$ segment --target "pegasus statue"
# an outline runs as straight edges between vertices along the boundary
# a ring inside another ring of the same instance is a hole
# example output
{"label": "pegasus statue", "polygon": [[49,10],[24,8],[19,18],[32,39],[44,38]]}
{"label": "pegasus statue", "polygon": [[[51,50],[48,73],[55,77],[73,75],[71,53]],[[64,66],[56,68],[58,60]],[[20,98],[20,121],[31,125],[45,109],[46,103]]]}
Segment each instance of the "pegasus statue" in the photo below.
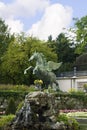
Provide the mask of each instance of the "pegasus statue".
{"label": "pegasus statue", "polygon": [[52,88],[53,84],[53,83],[57,85],[55,86],[58,86],[58,82],[56,80],[56,76],[54,72],[53,74],[53,70],[55,70],[59,69],[60,65],[61,67],[62,62],[58,63],[51,61],[47,61],[44,55],[42,54],[44,53],[34,52],[31,57],[30,56],[29,62],[33,60],[37,61],[36,62],[36,63],[35,67],[31,66],[30,66],[24,70],[24,74],[26,74],[28,70],[32,69],[33,70],[33,74],[35,74],[39,79],[43,80],[44,85],[48,88],[49,84]]}

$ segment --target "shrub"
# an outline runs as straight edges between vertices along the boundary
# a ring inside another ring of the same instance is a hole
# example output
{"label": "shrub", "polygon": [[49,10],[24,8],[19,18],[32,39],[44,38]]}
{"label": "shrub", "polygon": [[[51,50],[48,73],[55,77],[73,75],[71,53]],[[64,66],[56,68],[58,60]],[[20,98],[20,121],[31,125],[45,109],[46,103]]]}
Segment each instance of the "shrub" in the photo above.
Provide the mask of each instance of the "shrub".
{"label": "shrub", "polygon": [[12,115],[2,116],[0,119],[0,128],[4,127],[6,125],[10,122],[12,121],[12,119],[16,116],[14,115],[10,114]]}
{"label": "shrub", "polygon": [[11,97],[9,100],[8,106],[7,107],[6,112],[7,116],[9,114],[15,114],[16,108],[16,107],[15,103],[14,98]]}
{"label": "shrub", "polygon": [[72,125],[72,129],[75,130],[79,130],[79,124],[74,118],[70,118]]}
{"label": "shrub", "polygon": [[65,114],[61,114],[57,117],[57,121],[61,122],[62,121],[66,124],[68,124],[68,118]]}
{"label": "shrub", "polygon": [[29,87],[25,85],[0,85],[0,91],[18,91],[16,92],[21,91],[28,91]]}
{"label": "shrub", "polygon": [[76,95],[80,94],[84,94],[83,90],[76,90],[75,88],[71,88],[69,91],[69,93],[74,94],[78,94]]}
{"label": "shrub", "polygon": [[69,128],[73,130],[79,130],[79,125],[77,121],[73,118],[69,117],[65,114],[61,114],[57,117],[57,121],[61,122],[62,121],[63,121],[65,125]]}
{"label": "shrub", "polygon": [[85,91],[86,93],[87,91],[87,84],[84,84],[83,88]]}

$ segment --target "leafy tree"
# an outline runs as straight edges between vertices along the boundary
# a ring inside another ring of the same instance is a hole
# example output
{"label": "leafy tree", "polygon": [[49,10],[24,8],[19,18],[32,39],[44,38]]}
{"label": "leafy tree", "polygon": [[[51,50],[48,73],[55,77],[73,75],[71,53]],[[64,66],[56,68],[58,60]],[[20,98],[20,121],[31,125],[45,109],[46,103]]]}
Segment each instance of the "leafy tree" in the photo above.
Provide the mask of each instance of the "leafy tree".
{"label": "leafy tree", "polygon": [[[49,48],[51,48],[54,53],[56,53],[56,43],[54,39],[53,41],[51,34],[48,38],[47,44]],[[56,56],[58,57],[58,55]],[[57,58],[57,59],[58,59],[59,58]]]}
{"label": "leafy tree", "polygon": [[87,52],[87,16],[85,16],[80,19],[75,19],[75,23],[76,35],[76,40],[77,44],[76,51],[77,54],[82,54],[86,52]]}
{"label": "leafy tree", "polygon": [[74,50],[73,43],[71,43],[67,37],[66,38],[65,34],[61,33],[62,34],[59,34],[58,38],[57,36],[55,43],[56,41],[56,52],[58,57],[58,61],[61,62],[62,61],[64,63],[71,62],[72,63],[75,59]]}
{"label": "leafy tree", "polygon": [[[26,43],[25,43],[24,47],[26,54],[27,55],[28,59],[26,57],[27,62],[28,60],[29,59],[33,52],[34,53],[35,51],[39,52],[42,52],[45,56],[47,60],[50,60],[57,61],[57,56],[52,50],[52,49],[47,46],[46,42],[40,40],[36,38],[31,37],[27,37]],[[32,75],[32,71],[29,73],[28,71],[28,75],[27,73],[26,78],[28,78],[30,74],[30,79],[29,79],[32,84],[35,78],[36,80],[36,76]],[[25,68],[25,69],[30,65],[34,66],[35,62],[29,63],[28,61],[29,65],[27,64]]]}
{"label": "leafy tree", "polygon": [[24,71],[24,66],[26,57],[25,56],[25,52],[23,50],[22,46],[16,41],[17,39],[14,40],[14,41],[10,43],[6,53],[3,55],[3,60],[2,58],[3,64],[2,62],[2,67],[4,79],[3,83],[4,81],[4,83],[17,84],[22,84],[24,81],[24,73],[23,75]]}
{"label": "leafy tree", "polygon": [[20,34],[22,35],[16,36],[16,38],[11,42],[10,43],[6,52],[3,56],[2,62],[3,60],[2,67],[4,79],[5,84],[6,83],[17,84],[25,84],[29,85],[29,84],[33,83],[34,77],[36,76],[32,75],[32,73],[30,70],[25,76],[24,74],[24,70],[29,66],[33,64],[35,64],[33,63],[35,62],[31,63],[28,61],[30,57],[34,51],[42,52],[47,58],[48,60],[52,60],[53,58],[54,62],[57,58],[55,57],[57,57],[55,53],[51,51],[52,49],[48,47],[45,43],[45,42],[42,41],[32,37],[27,37],[23,35],[25,34]]}
{"label": "leafy tree", "polygon": [[1,58],[5,51],[6,51],[10,41],[14,38],[14,37],[15,36],[11,35],[10,34],[8,27],[5,23],[5,21],[0,18],[0,61],[1,59]]}
{"label": "leafy tree", "polygon": [[57,55],[57,62],[63,62],[63,63],[59,70],[57,71],[71,71],[69,70],[73,69],[73,65],[76,57],[75,50],[75,46],[73,42],[65,35],[67,34],[62,33],[58,35],[58,37],[54,40],[53,41],[51,36],[48,37],[48,43],[47,43],[50,48],[52,48],[53,52],[55,52]]}
{"label": "leafy tree", "polygon": [[29,38],[28,36],[25,46],[28,50],[29,48],[28,53],[29,58],[33,52],[34,54],[35,51],[40,52],[42,52],[45,56],[47,59],[47,60],[51,60],[56,61],[57,60],[57,56],[52,50],[52,48],[49,48],[46,43],[45,41],[42,41],[36,38],[30,37]]}
{"label": "leafy tree", "polygon": [[3,56],[7,50],[8,47],[11,40],[14,39],[14,35],[10,35],[10,33],[8,27],[5,23],[5,21],[0,18],[0,81],[3,80],[2,72],[1,63],[2,65],[2,60]]}

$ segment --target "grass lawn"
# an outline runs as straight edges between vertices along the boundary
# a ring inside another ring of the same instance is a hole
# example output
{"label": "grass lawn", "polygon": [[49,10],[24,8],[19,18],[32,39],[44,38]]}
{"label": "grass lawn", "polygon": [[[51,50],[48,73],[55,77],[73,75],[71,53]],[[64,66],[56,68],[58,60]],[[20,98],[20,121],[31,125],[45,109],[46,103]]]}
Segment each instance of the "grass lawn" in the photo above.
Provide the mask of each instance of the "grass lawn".
{"label": "grass lawn", "polygon": [[80,124],[80,130],[87,130],[87,124]]}

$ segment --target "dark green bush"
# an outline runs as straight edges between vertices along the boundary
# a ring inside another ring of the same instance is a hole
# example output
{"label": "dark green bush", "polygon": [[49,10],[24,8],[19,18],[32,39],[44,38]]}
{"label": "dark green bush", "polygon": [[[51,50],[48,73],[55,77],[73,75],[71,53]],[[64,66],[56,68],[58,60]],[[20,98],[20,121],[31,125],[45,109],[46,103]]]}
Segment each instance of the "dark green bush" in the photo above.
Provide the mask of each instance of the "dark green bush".
{"label": "dark green bush", "polygon": [[11,97],[9,100],[8,106],[7,107],[6,112],[7,116],[9,114],[15,114],[16,110],[16,106],[15,103],[14,98]]}

